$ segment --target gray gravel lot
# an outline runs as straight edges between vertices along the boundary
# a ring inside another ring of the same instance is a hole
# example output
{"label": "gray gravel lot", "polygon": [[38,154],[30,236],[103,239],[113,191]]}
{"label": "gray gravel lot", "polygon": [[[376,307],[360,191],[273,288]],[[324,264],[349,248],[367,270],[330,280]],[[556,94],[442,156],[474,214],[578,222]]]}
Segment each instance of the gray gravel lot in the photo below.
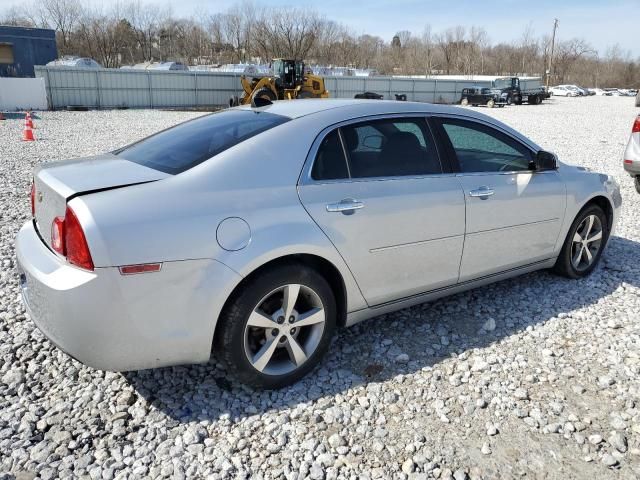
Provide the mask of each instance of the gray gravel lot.
{"label": "gray gravel lot", "polygon": [[95,371],[74,361],[51,345],[29,320],[20,301],[13,246],[14,235],[30,215],[28,196],[32,167],[42,162],[103,152],[199,114],[195,113],[150,111],[42,112],[35,118],[37,143],[20,142],[22,122],[14,119],[0,122],[0,473],[0,478],[205,478],[410,478],[417,479],[604,478],[631,479],[640,477],[640,198],[621,166],[621,156],[637,111],[630,97],[556,98],[542,105],[483,110],[515,127],[569,163],[581,164],[614,175],[622,186],[624,210],[602,265],[587,279],[572,282],[543,271],[384,316],[339,333],[322,367],[292,388],[274,392],[254,392],[232,383],[216,363],[123,374]]}

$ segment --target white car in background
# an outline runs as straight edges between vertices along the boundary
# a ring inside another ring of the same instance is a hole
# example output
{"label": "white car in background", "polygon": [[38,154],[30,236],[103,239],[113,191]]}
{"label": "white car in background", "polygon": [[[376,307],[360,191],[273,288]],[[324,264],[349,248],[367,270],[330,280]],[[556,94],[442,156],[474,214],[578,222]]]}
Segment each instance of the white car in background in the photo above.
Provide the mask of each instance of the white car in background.
{"label": "white car in background", "polygon": [[638,193],[640,193],[640,114],[636,118],[632,127],[632,131],[624,154],[623,167],[634,179],[635,187]]}
{"label": "white car in background", "polygon": [[561,85],[560,86],[550,87],[549,92],[554,96],[559,96],[572,97],[579,96],[577,92],[571,89],[567,88],[567,86]]}
{"label": "white car in background", "polygon": [[588,92],[580,87],[579,87],[575,85],[560,85],[576,93],[576,96],[583,96],[588,95]]}

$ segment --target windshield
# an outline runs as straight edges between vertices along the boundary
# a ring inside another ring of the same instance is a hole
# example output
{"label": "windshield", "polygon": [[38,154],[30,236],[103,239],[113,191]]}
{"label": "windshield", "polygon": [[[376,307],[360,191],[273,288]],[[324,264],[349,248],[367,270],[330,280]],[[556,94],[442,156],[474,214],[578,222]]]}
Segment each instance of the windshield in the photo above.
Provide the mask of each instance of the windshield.
{"label": "windshield", "polygon": [[247,110],[224,110],[180,124],[116,151],[115,154],[135,163],[171,174],[181,173],[207,160],[229,148],[260,133],[286,122],[289,118],[269,113]]}

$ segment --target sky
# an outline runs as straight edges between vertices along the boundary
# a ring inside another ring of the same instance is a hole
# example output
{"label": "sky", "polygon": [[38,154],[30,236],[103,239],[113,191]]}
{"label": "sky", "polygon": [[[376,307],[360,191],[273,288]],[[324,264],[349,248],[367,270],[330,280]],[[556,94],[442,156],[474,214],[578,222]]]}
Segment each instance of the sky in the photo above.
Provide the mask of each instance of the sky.
{"label": "sky", "polygon": [[[629,51],[634,58],[640,57],[639,23],[640,0],[529,0],[456,0],[452,1],[416,0],[321,0],[316,2],[289,0],[253,0],[258,5],[311,7],[328,18],[345,24],[358,34],[366,33],[380,36],[388,42],[397,31],[408,30],[415,34],[421,34],[428,23],[435,33],[457,25],[469,26],[476,25],[485,29],[492,43],[517,41],[530,23],[536,37],[551,33],[554,17],[559,20],[557,39],[583,38],[603,56],[610,45],[619,44],[624,52]],[[145,3],[171,6],[173,13],[179,16],[190,17],[197,11],[222,12],[239,2],[235,0],[141,0]],[[106,5],[105,0],[86,0],[82,2],[96,5]],[[0,4],[8,0],[0,0]]]}

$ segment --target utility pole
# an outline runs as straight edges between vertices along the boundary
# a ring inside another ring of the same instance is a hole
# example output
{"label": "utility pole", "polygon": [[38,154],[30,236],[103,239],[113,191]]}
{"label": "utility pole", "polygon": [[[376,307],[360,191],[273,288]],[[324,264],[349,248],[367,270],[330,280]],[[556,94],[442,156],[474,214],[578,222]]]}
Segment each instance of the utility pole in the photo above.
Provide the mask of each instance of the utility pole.
{"label": "utility pole", "polygon": [[556,32],[558,24],[558,20],[557,17],[554,21],[553,31],[552,35],[551,48],[549,59],[547,74],[546,82],[546,86],[547,92],[549,89],[549,82],[552,72],[553,64],[553,60],[555,41]]}

